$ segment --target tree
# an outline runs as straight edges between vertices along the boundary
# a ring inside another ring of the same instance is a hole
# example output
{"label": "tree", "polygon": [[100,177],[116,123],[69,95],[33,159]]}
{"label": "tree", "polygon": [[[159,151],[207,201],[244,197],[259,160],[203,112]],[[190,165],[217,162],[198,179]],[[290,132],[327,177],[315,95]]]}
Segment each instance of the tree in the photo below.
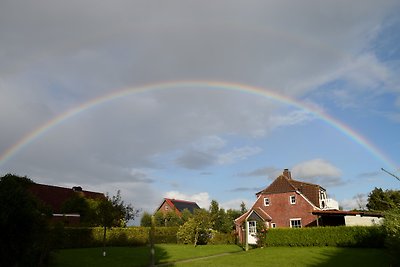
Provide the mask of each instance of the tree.
{"label": "tree", "polygon": [[107,195],[105,199],[100,200],[98,204],[97,211],[97,218],[99,224],[104,228],[103,235],[103,256],[107,255],[106,254],[105,248],[106,240],[106,233],[107,229],[115,226],[122,227],[126,227],[128,221],[135,218],[139,214],[140,210],[135,210],[131,204],[126,205],[122,199],[120,194],[120,190],[118,190],[117,195],[110,197]]}
{"label": "tree", "polygon": [[177,237],[179,242],[187,244],[191,243],[195,246],[202,244],[206,244],[210,237],[210,225],[211,227],[210,215],[208,211],[204,209],[196,209],[193,216],[184,224],[180,227],[177,233]]}
{"label": "tree", "polygon": [[151,227],[152,223],[152,215],[150,213],[146,212],[144,212],[142,216],[140,225],[144,227]]}
{"label": "tree", "polygon": [[243,214],[248,211],[247,210],[245,203],[242,201],[240,205],[240,209],[242,215]]}
{"label": "tree", "polygon": [[1,231],[0,240],[0,266],[40,266],[44,264],[48,258],[51,249],[50,244],[51,237],[48,226],[49,210],[40,203],[33,195],[29,193],[28,188],[33,182],[29,179],[25,177],[21,177],[14,175],[8,174],[0,178],[0,227]]}
{"label": "tree", "polygon": [[400,207],[400,191],[398,190],[385,190],[385,191],[381,188],[376,188],[376,186],[372,192],[368,195],[368,200],[367,207],[369,210],[378,211],[384,211],[389,210],[393,208]]}
{"label": "tree", "polygon": [[395,207],[385,212],[385,219],[383,224],[386,234],[385,244],[388,248],[391,257],[393,266],[400,266],[400,253],[399,255],[400,247],[400,207]]}

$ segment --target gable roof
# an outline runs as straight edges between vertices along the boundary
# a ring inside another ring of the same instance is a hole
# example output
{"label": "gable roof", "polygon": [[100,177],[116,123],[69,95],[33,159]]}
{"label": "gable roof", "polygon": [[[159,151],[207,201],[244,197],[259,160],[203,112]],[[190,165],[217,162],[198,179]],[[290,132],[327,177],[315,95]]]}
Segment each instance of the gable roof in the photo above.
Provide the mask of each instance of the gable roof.
{"label": "gable roof", "polygon": [[191,213],[193,213],[195,209],[200,209],[196,202],[188,201],[184,200],[180,200],[174,199],[164,198],[164,200],[161,204],[157,210],[159,210],[161,206],[162,206],[164,202],[167,202],[169,206],[176,209],[177,210],[181,213],[184,209],[188,209]]}
{"label": "gable roof", "polygon": [[67,188],[49,185],[48,185],[34,183],[29,186],[28,190],[35,196],[45,204],[51,208],[53,213],[61,213],[61,209],[63,204],[77,193],[81,193],[84,197],[92,199],[104,199],[105,197],[103,193],[82,190],[82,188],[80,187]]}
{"label": "gable roof", "polygon": [[284,193],[289,192],[294,192],[298,191],[303,195],[313,204],[317,207],[319,207],[319,194],[320,190],[326,190],[319,185],[306,182],[299,181],[292,179],[289,171],[285,170],[282,175],[278,176],[268,187],[263,190],[256,193],[257,196],[261,194],[261,193],[266,194]]}

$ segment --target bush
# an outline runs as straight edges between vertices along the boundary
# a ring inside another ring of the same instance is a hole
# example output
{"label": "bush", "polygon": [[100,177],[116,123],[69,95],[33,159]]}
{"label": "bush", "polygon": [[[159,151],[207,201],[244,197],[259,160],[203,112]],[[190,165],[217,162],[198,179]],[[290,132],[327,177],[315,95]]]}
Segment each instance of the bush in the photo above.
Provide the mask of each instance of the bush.
{"label": "bush", "polygon": [[388,249],[392,260],[393,266],[400,266],[400,253],[399,255],[400,249],[400,208],[395,208],[390,210],[385,213],[385,220],[383,225],[386,234],[385,245]]}
{"label": "bush", "polygon": [[[94,247],[98,247],[102,246],[103,234],[103,227],[95,227],[93,228],[66,228],[62,231],[58,231],[58,240],[62,240],[57,244],[57,248],[73,248]],[[149,243],[149,235],[150,227],[128,227],[126,228],[112,228],[107,231],[106,246],[142,246]],[[177,243],[176,235],[178,228],[176,227],[155,227],[155,243]]]}
{"label": "bush", "polygon": [[208,244],[214,244],[212,245],[221,244],[235,244],[236,242],[236,235],[233,233],[221,233],[216,231],[212,231],[210,241],[209,239]]}
{"label": "bush", "polygon": [[328,246],[351,247],[359,247],[382,248],[384,245],[385,234],[382,227],[377,226],[369,227],[354,226],[354,227],[339,226],[337,227],[321,227],[299,228],[285,228],[269,229],[264,237],[266,238],[265,242],[267,246]]}

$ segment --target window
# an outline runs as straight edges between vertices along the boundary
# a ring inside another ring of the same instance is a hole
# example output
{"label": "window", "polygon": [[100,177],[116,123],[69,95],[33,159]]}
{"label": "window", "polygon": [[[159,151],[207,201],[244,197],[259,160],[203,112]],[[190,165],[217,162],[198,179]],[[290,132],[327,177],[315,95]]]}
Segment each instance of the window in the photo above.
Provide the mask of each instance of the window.
{"label": "window", "polygon": [[249,226],[249,234],[255,234],[257,232],[256,229],[256,221],[250,221],[248,222]]}
{"label": "window", "polygon": [[293,228],[299,228],[303,227],[301,225],[301,219],[290,219],[290,227]]}
{"label": "window", "polygon": [[271,223],[271,228],[276,228],[276,223]]}
{"label": "window", "polygon": [[264,198],[264,206],[269,206],[270,205],[270,201],[269,198]]}
{"label": "window", "polygon": [[165,210],[169,210],[169,208],[166,204],[165,209]]}
{"label": "window", "polygon": [[291,195],[293,196],[290,196],[290,204],[296,204],[296,199],[295,195]]}

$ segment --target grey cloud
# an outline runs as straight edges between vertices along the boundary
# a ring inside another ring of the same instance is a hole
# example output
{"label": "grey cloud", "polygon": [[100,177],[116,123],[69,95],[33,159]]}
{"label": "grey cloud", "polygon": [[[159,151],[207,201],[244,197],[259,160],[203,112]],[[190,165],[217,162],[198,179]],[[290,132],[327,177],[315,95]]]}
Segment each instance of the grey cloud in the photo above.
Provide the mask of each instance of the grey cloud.
{"label": "grey cloud", "polygon": [[230,192],[251,192],[255,193],[258,192],[264,188],[261,187],[240,187],[232,189],[231,188]]}
{"label": "grey cloud", "polygon": [[274,167],[264,167],[262,168],[256,169],[249,172],[247,172],[239,173],[238,176],[247,177],[266,177],[270,179],[275,179],[279,174],[282,170]]}
{"label": "grey cloud", "polygon": [[209,166],[213,164],[215,160],[214,156],[213,155],[202,152],[196,151],[188,151],[176,159],[176,163],[180,166],[189,169],[201,169]]}

